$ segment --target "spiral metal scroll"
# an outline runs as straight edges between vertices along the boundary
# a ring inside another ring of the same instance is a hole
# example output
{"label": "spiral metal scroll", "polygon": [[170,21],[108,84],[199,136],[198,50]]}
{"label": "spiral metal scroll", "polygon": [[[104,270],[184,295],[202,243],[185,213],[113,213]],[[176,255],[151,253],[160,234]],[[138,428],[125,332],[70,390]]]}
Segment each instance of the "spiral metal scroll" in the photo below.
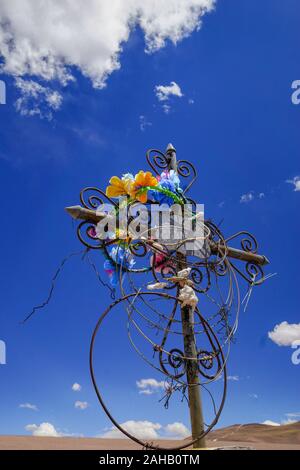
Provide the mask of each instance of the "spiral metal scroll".
{"label": "spiral metal scroll", "polygon": [[[93,333],[90,348],[90,370],[93,384],[100,403],[113,425],[129,438],[146,448],[159,449],[159,445],[144,441],[131,434],[118,423],[107,406],[97,383],[94,365],[95,355],[94,350],[98,333],[104,328],[103,324],[106,318],[113,315],[116,306],[124,308],[129,343],[142,360],[156,371],[161,374],[165,381],[165,402],[168,406],[170,400],[178,391],[183,397],[189,384],[186,377],[186,369],[189,361],[196,361],[200,380],[198,385],[204,393],[208,393],[213,411],[211,422],[206,424],[202,435],[173,447],[173,451],[188,447],[208,433],[218,421],[225,402],[227,386],[227,378],[226,365],[232,341],[238,326],[240,306],[239,274],[250,286],[262,283],[265,277],[261,266],[249,262],[242,268],[228,256],[228,243],[239,242],[239,246],[246,252],[257,253],[257,241],[249,232],[238,232],[227,239],[212,221],[206,221],[203,226],[204,242],[209,247],[213,244],[221,249],[213,253],[208,249],[205,255],[195,259],[187,254],[183,256],[186,240],[180,244],[174,245],[155,241],[146,233],[138,240],[128,240],[127,249],[135,263],[129,266],[124,262],[116,262],[110,254],[109,247],[113,242],[117,247],[119,240],[98,240],[96,234],[96,223],[84,221],[78,227],[77,233],[80,240],[90,250],[103,250],[105,256],[115,267],[118,274],[121,296],[108,307],[98,320]],[[176,280],[177,272],[189,268],[189,284],[199,296],[199,303],[194,312],[194,331],[197,347],[197,358],[186,357],[183,350],[183,339],[180,297],[180,286]],[[110,199],[99,188],[87,187],[80,193],[80,201],[85,208],[96,210],[107,202],[117,209],[118,205]],[[182,194],[185,201],[196,205],[186,194],[197,178],[196,168],[185,159],[177,162],[177,170],[179,177],[188,182]],[[170,159],[169,155],[151,148],[147,153],[146,158],[152,170],[157,174],[169,168]],[[223,377],[222,388],[217,404],[208,387]],[[163,286],[163,292],[146,290],[153,282]]]}

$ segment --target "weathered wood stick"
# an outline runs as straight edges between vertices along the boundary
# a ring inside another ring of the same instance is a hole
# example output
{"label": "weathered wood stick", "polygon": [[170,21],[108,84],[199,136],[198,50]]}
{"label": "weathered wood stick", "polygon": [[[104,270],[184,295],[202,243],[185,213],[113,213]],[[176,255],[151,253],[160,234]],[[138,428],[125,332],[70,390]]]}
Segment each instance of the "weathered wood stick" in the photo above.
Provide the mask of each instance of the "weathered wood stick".
{"label": "weathered wood stick", "polygon": [[74,219],[79,220],[84,220],[89,221],[95,223],[97,223],[107,216],[107,214],[93,210],[85,208],[79,205],[75,206],[65,207],[66,212]]}
{"label": "weathered wood stick", "polygon": [[[245,250],[241,250],[220,244],[217,244],[209,239],[210,249],[213,254],[220,254],[222,257],[226,252],[228,257],[236,259],[247,262],[251,262],[255,264],[263,266],[269,264],[269,260],[263,255],[246,251]],[[96,210],[87,209],[79,205],[64,208],[66,211],[73,219],[80,220],[84,220],[89,221],[93,223],[97,223],[107,216],[107,214],[102,212],[94,211]]]}
{"label": "weathered wood stick", "polygon": [[238,249],[230,247],[226,245],[226,247],[222,244],[217,244],[210,240],[210,249],[213,254],[217,254],[219,253],[222,257],[226,252],[228,257],[240,260],[247,262],[251,262],[255,264],[263,266],[269,264],[269,260],[265,256],[243,250]]}

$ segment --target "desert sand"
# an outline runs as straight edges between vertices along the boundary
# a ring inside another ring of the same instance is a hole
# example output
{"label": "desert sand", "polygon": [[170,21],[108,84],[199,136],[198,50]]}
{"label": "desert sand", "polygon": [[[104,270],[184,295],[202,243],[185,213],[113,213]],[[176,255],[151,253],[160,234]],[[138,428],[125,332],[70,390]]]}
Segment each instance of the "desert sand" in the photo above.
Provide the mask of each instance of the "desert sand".
{"label": "desert sand", "polygon": [[[207,446],[211,448],[246,448],[256,450],[300,450],[300,422],[276,427],[259,424],[236,425],[212,431],[207,438]],[[142,447],[128,439],[77,438],[55,437],[13,436],[0,436],[0,450],[132,450],[138,450]],[[163,447],[170,447],[185,441],[169,441],[161,440],[156,442]]]}

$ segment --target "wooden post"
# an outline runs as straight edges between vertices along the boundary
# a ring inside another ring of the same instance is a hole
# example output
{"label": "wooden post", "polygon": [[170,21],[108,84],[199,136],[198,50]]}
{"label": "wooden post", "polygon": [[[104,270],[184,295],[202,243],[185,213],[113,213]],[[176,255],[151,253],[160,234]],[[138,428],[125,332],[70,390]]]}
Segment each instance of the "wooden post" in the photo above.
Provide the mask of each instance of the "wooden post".
{"label": "wooden post", "polygon": [[[186,306],[181,308],[181,313],[182,327],[184,346],[184,353],[185,357],[190,358],[185,361],[186,369],[186,374],[188,386],[188,395],[190,416],[192,436],[193,440],[197,439],[193,446],[195,448],[205,448],[205,437],[199,438],[204,431],[204,424],[202,406],[200,394],[200,384],[197,360],[197,349],[194,328],[194,316],[193,307]],[[177,170],[176,152],[173,146],[169,143],[166,153],[169,159],[169,169]],[[185,254],[177,253],[178,265],[178,271],[179,271],[187,267]]]}

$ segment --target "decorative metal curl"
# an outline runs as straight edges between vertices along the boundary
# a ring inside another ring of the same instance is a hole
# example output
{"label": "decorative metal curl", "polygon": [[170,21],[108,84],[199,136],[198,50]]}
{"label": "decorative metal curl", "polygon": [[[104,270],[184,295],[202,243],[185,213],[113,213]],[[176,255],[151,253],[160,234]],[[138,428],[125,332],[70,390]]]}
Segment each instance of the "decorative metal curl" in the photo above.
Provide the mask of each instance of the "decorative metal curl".
{"label": "decorative metal curl", "polygon": [[[160,170],[164,170],[168,168],[169,162],[169,158],[164,153],[159,150],[153,149],[149,149],[146,154],[146,158],[149,165],[156,174],[156,175],[160,175],[161,171],[157,171]],[[151,154],[155,153],[155,155]]]}
{"label": "decorative metal curl", "polygon": [[234,270],[238,272],[241,277],[245,280],[251,285],[259,285],[263,283],[265,279],[264,271],[263,271],[262,267],[258,265],[251,262],[248,262],[245,267],[245,269],[246,273],[245,273],[240,269],[233,262],[229,261],[230,265],[234,268]]}
{"label": "decorative metal curl", "polygon": [[258,244],[256,239],[253,235],[246,231],[239,231],[225,240],[227,244],[229,241],[237,239],[240,236],[245,235],[245,237],[241,239],[240,244],[242,249],[245,251],[253,253],[257,253],[258,248]]}
{"label": "decorative metal curl", "polygon": [[[201,267],[199,266],[192,266],[191,268],[190,277],[194,284],[194,290],[199,293],[204,293],[208,291],[210,289],[211,285],[211,281],[210,272],[207,266],[208,265],[205,265]],[[205,269],[205,272],[207,279],[206,285],[201,287],[202,284],[204,279],[204,275],[201,269]]]}
{"label": "decorative metal curl", "polygon": [[[116,207],[119,205],[110,198],[100,189],[96,187],[85,187],[80,193],[80,200],[83,206],[87,209],[97,210],[99,207],[105,204],[104,200],[107,200],[109,204],[111,204]],[[94,193],[89,196],[85,193],[91,192],[90,191]]]}
{"label": "decorative metal curl", "polygon": [[187,193],[196,180],[197,178],[197,171],[192,163],[186,160],[181,160],[177,162],[177,171],[179,175],[185,178],[190,178],[191,176],[191,180],[183,192],[184,194]]}
{"label": "decorative metal curl", "polygon": [[77,230],[77,235],[82,244],[86,246],[87,248],[95,250],[103,249],[104,245],[103,241],[94,236],[95,230],[95,225],[88,221],[83,221],[78,225]]}

